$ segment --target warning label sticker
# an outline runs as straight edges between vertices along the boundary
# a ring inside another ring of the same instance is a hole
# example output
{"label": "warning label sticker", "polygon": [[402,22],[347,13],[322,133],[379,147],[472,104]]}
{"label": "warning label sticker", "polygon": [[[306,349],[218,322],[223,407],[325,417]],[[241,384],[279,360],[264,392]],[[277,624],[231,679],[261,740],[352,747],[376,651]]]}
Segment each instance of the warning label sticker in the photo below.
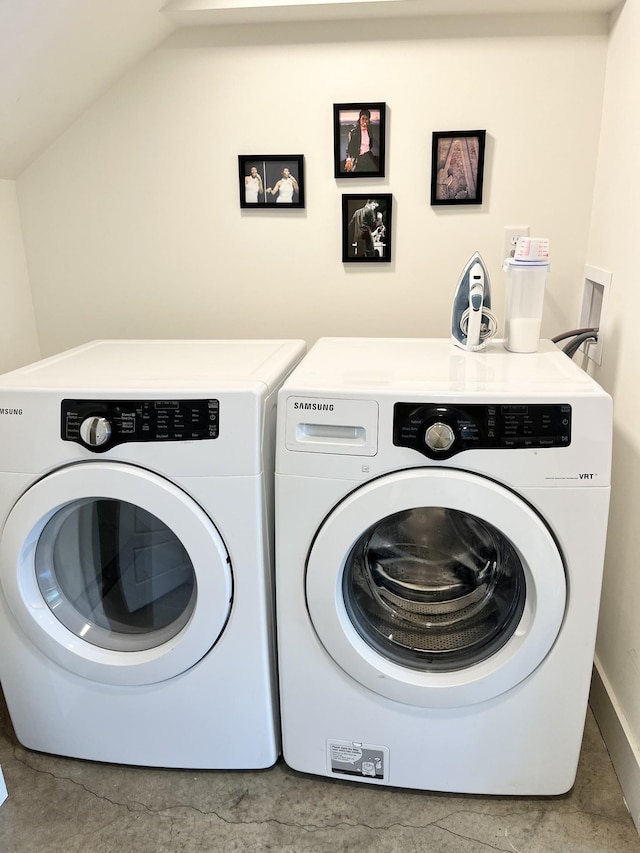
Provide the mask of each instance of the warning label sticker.
{"label": "warning label sticker", "polygon": [[339,741],[328,741],[327,746],[329,771],[334,774],[361,777],[368,777],[382,780],[386,778],[388,758],[388,748],[355,742]]}

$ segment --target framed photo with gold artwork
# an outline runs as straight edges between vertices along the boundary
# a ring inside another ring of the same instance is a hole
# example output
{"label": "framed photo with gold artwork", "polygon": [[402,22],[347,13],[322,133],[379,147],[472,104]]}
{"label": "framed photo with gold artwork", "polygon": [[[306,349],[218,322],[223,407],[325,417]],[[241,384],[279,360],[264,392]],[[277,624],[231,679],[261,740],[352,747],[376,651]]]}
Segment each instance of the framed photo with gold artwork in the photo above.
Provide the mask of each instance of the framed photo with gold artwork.
{"label": "framed photo with gold artwork", "polygon": [[431,205],[477,205],[483,202],[483,180],[486,130],[434,132],[432,142],[432,160]]}

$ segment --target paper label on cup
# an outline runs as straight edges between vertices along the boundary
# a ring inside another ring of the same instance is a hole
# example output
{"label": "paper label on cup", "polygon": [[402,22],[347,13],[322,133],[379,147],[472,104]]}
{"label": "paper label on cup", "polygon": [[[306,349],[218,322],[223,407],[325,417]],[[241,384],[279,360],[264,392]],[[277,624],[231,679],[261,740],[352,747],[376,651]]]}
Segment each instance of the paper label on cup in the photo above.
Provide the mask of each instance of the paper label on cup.
{"label": "paper label on cup", "polygon": [[519,261],[547,262],[549,259],[549,240],[546,238],[522,237],[518,239],[514,255],[514,260]]}

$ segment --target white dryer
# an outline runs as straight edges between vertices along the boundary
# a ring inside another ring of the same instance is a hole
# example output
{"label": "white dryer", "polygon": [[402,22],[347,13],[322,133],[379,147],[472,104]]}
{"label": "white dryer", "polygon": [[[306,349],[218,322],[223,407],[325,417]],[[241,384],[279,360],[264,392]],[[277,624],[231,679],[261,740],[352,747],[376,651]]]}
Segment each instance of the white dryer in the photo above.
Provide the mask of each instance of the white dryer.
{"label": "white dryer", "polygon": [[610,396],[548,340],[536,354],[511,354],[497,340],[481,353],[465,353],[443,340],[321,339],[283,385],[279,397],[276,467],[276,587],[283,754],[291,768],[338,779],[413,788],[486,794],[547,795],[568,791],[574,781],[586,712],[598,613],[609,501],[612,423]]}
{"label": "white dryer", "polygon": [[139,765],[198,768],[259,768],[272,765],[280,751],[272,605],[273,464],[277,389],[305,351],[302,341],[148,341],[98,341],[0,376],[0,679],[17,737],[27,748],[79,758]]}

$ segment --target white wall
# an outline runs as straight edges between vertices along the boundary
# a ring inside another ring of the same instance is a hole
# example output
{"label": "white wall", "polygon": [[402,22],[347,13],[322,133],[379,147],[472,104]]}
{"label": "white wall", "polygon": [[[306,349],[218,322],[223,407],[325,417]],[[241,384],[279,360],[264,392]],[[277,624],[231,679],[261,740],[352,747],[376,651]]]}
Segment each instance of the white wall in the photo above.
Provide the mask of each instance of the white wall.
{"label": "white wall", "polygon": [[[551,237],[553,257],[543,332],[551,335],[575,324],[586,248],[601,111],[607,38],[604,16],[464,18],[229,27],[178,32],[121,80],[19,177],[18,188],[36,314],[44,355],[92,338],[113,336],[302,337],[310,343],[323,334],[448,336],[452,296],[462,266],[479,249],[491,269],[495,312],[503,318],[502,228],[508,224],[530,224],[533,233]],[[389,109],[387,179],[337,182],[333,176],[332,103],[382,99]],[[484,203],[480,206],[432,208],[429,203],[431,131],[486,128],[488,137]],[[374,190],[394,193],[394,262],[373,267],[341,263],[340,205],[341,193]],[[241,211],[238,201],[237,154],[305,154],[306,210]]]}
{"label": "white wall", "polygon": [[40,352],[37,338],[35,321],[19,218],[15,182],[0,179],[0,318],[2,318],[2,330],[0,334],[0,372],[7,371],[39,358]]}
{"label": "white wall", "polygon": [[[597,657],[598,685],[595,706],[636,820],[640,823],[640,622],[637,605],[640,600],[640,451],[636,301],[639,216],[635,201],[639,183],[640,0],[627,0],[608,41],[606,20],[597,16],[434,19],[419,21],[233,27],[177,33],[120,81],[19,178],[18,189],[35,306],[44,355],[96,337],[293,336],[312,341],[324,334],[447,336],[453,291],[461,266],[479,248],[491,268],[495,312],[502,318],[503,294],[500,251],[504,224],[530,224],[532,232],[551,237],[553,266],[547,294],[543,332],[549,336],[576,324],[585,261],[614,272],[603,366],[593,374],[615,397],[615,438],[611,522]],[[335,181],[332,164],[332,103],[383,99],[389,108],[387,179],[377,181]],[[429,204],[431,131],[483,127],[489,132],[483,206],[433,209]],[[371,190],[393,192],[395,206],[394,263],[361,268],[340,262],[340,195]],[[238,204],[237,154],[298,153],[305,154],[307,207],[304,211],[241,211]],[[6,216],[7,200],[2,195],[0,213]]]}
{"label": "white wall", "polygon": [[137,59],[166,37],[172,26],[160,9],[164,0],[90,0],[21,0],[14,2],[0,2],[0,55],[2,59],[2,75],[0,89],[0,178],[14,178],[90,104],[120,76],[121,69],[131,67]]}
{"label": "white wall", "polygon": [[640,89],[640,1],[628,0],[612,28],[608,55],[601,141],[587,262],[613,272],[607,325],[605,331],[602,368],[590,372],[614,397],[614,456],[612,498],[603,595],[597,649],[597,678],[594,706],[623,785],[636,825],[640,826],[640,602],[640,430],[640,351],[638,347],[638,324],[633,312],[638,296],[638,235],[640,231],[640,213],[636,200],[640,191],[640,113],[637,106]]}

